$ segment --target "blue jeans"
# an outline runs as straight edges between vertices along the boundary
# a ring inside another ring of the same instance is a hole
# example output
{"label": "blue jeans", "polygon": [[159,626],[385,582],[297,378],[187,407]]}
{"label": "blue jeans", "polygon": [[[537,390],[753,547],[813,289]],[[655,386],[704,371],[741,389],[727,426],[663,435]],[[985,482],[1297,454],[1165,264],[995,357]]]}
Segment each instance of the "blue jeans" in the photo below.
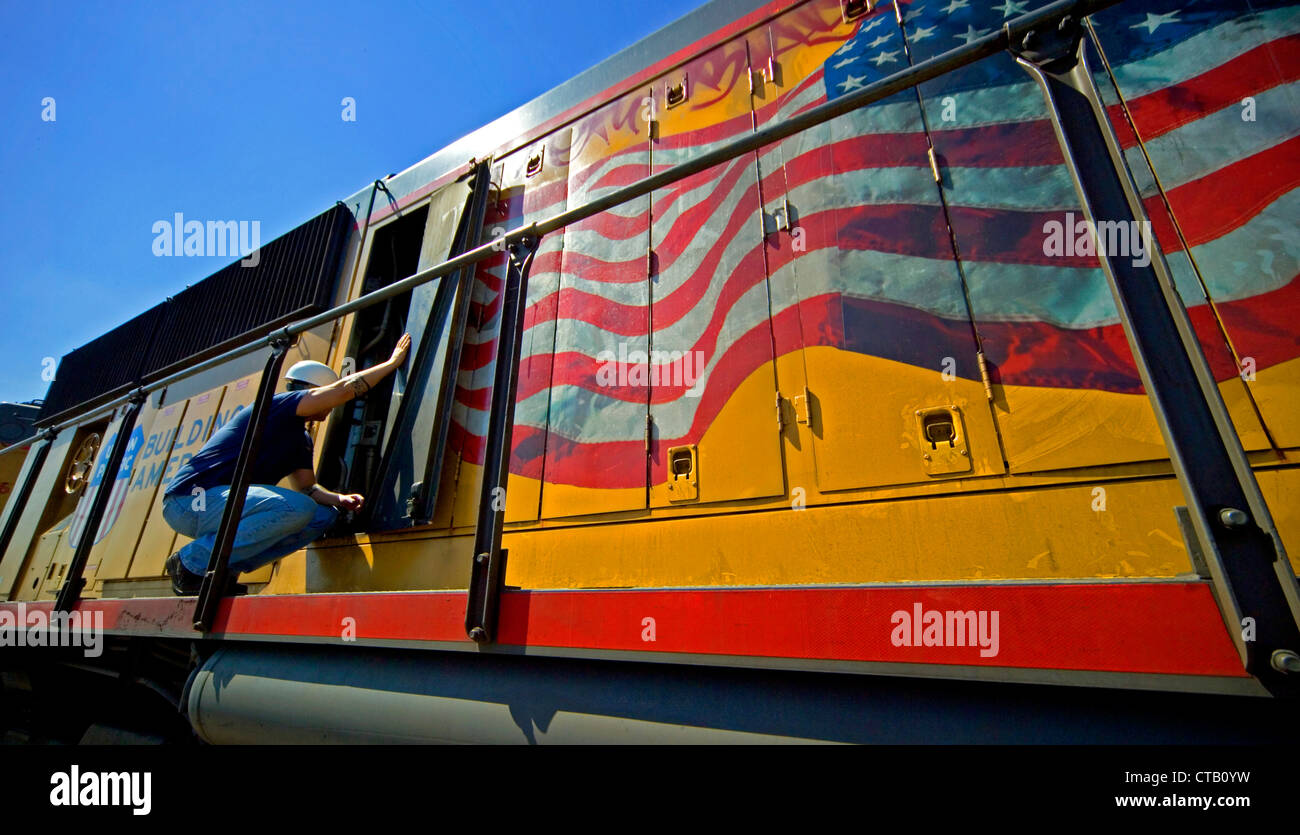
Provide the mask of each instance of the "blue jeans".
{"label": "blue jeans", "polygon": [[[319,505],[301,492],[267,485],[250,485],[230,557],[231,576],[254,570],[302,548],[323,534],[336,519],[338,512],[335,508]],[[204,510],[195,510],[193,506],[197,499],[185,494],[164,497],[162,511],[165,522],[177,532],[194,540],[177,552],[182,563],[189,572],[201,575],[206,571],[230,487],[222,486],[207,489]]]}

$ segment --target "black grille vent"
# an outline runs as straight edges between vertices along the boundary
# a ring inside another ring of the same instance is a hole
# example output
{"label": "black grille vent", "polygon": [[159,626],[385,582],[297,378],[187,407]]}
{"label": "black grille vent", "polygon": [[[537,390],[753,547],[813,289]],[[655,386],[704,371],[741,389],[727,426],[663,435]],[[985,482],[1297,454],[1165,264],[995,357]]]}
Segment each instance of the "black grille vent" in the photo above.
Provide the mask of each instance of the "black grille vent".
{"label": "black grille vent", "polygon": [[337,206],[260,248],[258,265],[245,267],[238,260],[154,308],[63,357],[42,408],[38,424],[47,425],[69,416],[73,410],[87,408],[125,392],[148,377],[155,379],[264,335],[290,322],[328,309],[351,215],[344,205]]}
{"label": "black grille vent", "polygon": [[142,376],[166,303],[162,303],[62,357],[41,409],[38,425],[44,422],[47,416],[54,416],[96,396],[128,386]]}

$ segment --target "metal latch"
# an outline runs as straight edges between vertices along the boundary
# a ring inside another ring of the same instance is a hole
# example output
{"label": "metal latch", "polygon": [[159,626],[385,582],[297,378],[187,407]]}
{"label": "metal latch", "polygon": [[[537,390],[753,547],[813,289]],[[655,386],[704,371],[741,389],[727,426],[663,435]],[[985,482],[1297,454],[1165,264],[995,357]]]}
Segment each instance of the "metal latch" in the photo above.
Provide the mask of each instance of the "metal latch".
{"label": "metal latch", "polygon": [[874,5],[873,0],[841,0],[841,5],[843,17],[846,22],[854,20],[870,12]]}
{"label": "metal latch", "polygon": [[681,80],[676,84],[670,84],[667,86],[665,99],[667,108],[671,109],[685,102],[688,97],[688,77],[684,74]]}
{"label": "metal latch", "polygon": [[536,153],[529,156],[527,162],[525,172],[525,176],[529,178],[533,177],[540,173],[543,168],[545,145],[537,149]]}
{"label": "metal latch", "polygon": [[927,474],[940,475],[968,472],[973,468],[960,411],[955,405],[916,410],[915,414],[918,445]]}
{"label": "metal latch", "polygon": [[670,502],[690,501],[698,499],[698,454],[696,445],[685,445],[668,448],[667,457],[669,479],[667,487]]}

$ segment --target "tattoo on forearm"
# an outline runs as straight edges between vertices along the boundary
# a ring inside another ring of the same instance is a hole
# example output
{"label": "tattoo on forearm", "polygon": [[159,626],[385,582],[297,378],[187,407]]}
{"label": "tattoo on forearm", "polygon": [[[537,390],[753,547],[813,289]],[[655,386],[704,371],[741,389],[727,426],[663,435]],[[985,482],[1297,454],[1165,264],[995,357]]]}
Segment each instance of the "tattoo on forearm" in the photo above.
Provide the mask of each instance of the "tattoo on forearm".
{"label": "tattoo on forearm", "polygon": [[359,397],[370,391],[370,386],[361,376],[357,376],[347,382],[352,389],[354,396]]}
{"label": "tattoo on forearm", "polygon": [[321,490],[318,484],[314,483],[307,487],[301,488],[301,492],[310,497],[314,496],[316,492]]}

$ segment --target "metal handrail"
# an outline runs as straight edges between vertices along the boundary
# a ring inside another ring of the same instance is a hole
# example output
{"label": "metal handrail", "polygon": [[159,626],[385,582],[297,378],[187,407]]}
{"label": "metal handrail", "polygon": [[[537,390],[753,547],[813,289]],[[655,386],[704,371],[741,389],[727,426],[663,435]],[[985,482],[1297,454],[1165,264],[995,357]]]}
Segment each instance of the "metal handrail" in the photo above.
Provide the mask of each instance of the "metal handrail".
{"label": "metal handrail", "polygon": [[[502,252],[528,238],[535,239],[675,183],[704,170],[793,135],[1019,44],[1030,30],[1069,16],[1083,17],[1116,5],[1123,0],[1060,0],[1006,22],[1001,29],[912,66],[817,107],[724,144],[708,152],[543,221],[535,222],[385,287],[278,330],[262,338],[156,380],[146,377],[130,392],[77,417],[49,428],[58,432],[115,409],[140,392],[151,393],[189,377],[241,357],[406,292]],[[0,454],[42,439],[44,430],[5,449]]]}

